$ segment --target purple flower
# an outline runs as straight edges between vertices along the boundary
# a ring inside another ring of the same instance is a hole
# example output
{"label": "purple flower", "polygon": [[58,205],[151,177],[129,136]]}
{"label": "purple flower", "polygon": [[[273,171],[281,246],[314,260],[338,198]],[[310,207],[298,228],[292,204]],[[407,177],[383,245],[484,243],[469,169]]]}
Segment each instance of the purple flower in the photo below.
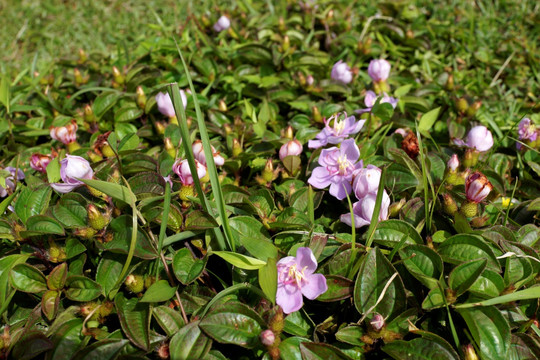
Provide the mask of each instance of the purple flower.
{"label": "purple flower", "polygon": [[298,140],[294,139],[293,139],[282,145],[279,151],[279,157],[282,162],[284,158],[288,156],[298,156],[302,153],[303,149],[302,145]]}
{"label": "purple flower", "polygon": [[348,137],[349,135],[358,133],[362,128],[365,122],[365,120],[356,121],[354,115],[349,117],[344,112],[344,119],[340,119],[340,113],[334,115],[327,120],[325,120],[325,128],[317,135],[315,140],[309,140],[308,145],[309,148],[317,148],[331,144],[336,144],[340,143]]}
{"label": "purple flower", "polygon": [[[203,145],[201,140],[196,140],[192,145],[192,149],[195,159],[199,162],[204,165],[208,165],[206,163],[206,157],[205,157]],[[222,155],[221,157],[219,150],[218,152],[211,144],[211,146],[214,162],[216,166],[220,166],[224,165],[225,160]]]}
{"label": "purple flower", "polygon": [[[371,224],[371,220],[375,208],[376,202],[377,193],[370,193],[358,201],[353,204],[353,212],[355,224],[355,227],[358,228]],[[388,211],[390,204],[390,199],[385,190],[384,191],[379,214],[379,221],[387,220],[388,216]],[[349,213],[341,215],[340,220],[352,227],[351,214]]]}
{"label": "purple flower", "polygon": [[53,156],[52,155],[46,154],[35,153],[31,156],[30,161],[30,166],[35,170],[44,173],[46,173],[46,168],[50,162],[53,158]]}
{"label": "purple flower", "polygon": [[370,62],[368,69],[368,74],[375,83],[379,82],[386,81],[389,76],[391,66],[389,62],[383,59],[375,59]]}
{"label": "purple flower", "polygon": [[0,185],[0,197],[4,197],[11,193],[15,190],[15,183],[20,180],[25,179],[25,175],[23,171],[10,166],[9,166],[4,169],[4,170],[9,172],[11,174],[6,177],[5,178],[5,182],[6,188],[5,188]]}
{"label": "purple flower", "polygon": [[301,247],[297,249],[296,257],[290,256],[283,258],[277,263],[278,283],[276,298],[276,303],[282,307],[284,313],[288,314],[299,310],[303,305],[303,296],[311,300],[316,298],[328,290],[325,277],[321,274],[313,274],[317,267],[317,262],[310,248],[305,247]]}
{"label": "purple flower", "polygon": [[66,155],[66,157],[60,161],[61,168],[60,169],[60,175],[63,183],[56,183],[50,184],[52,188],[61,193],[67,193],[84,184],[83,182],[77,179],[92,179],[93,175],[93,171],[88,161],[81,157],[80,156]]}
{"label": "purple flower", "polygon": [[336,81],[346,84],[350,83],[352,81],[353,75],[351,70],[349,66],[341,60],[337,62],[336,62],[333,67],[331,73],[331,78]]}
{"label": "purple flower", "polygon": [[460,164],[459,160],[456,154],[453,154],[449,161],[447,162],[447,166],[450,172],[455,172],[458,168]]}
{"label": "purple flower", "polygon": [[230,22],[229,18],[224,15],[222,15],[214,25],[213,28],[216,32],[220,32],[224,30],[227,30],[230,26]]}
{"label": "purple flower", "polygon": [[351,183],[354,171],[362,167],[362,162],[357,163],[360,153],[359,149],[355,143],[354,139],[349,139],[342,142],[340,148],[334,147],[327,149],[323,149],[318,160],[320,166],[314,169],[308,183],[316,188],[321,189],[325,188],[330,184],[330,194],[340,200],[344,199],[351,191]]}
{"label": "purple flower", "polygon": [[50,126],[50,135],[53,139],[61,142],[66,145],[67,145],[76,141],[76,133],[78,126],[75,120],[72,120],[70,123],[64,126],[56,127]]}
{"label": "purple flower", "polygon": [[[375,92],[374,92],[370,90],[368,91],[367,91],[365,96],[364,101],[366,108],[357,110],[354,111],[359,114],[370,112],[372,108],[375,104],[378,97]],[[394,109],[396,108],[398,101],[398,99],[391,97],[386,93],[383,93],[382,99],[381,99],[380,103],[387,103],[391,104]]]}
{"label": "purple flower", "polygon": [[518,128],[518,132],[519,138],[520,140],[524,140],[535,141],[537,138],[537,133],[535,124],[528,118],[525,118],[520,121]]}
{"label": "purple flower", "polygon": [[[183,159],[177,159],[173,166],[173,170],[179,177],[183,185],[192,185],[194,182],[193,177],[191,173],[187,159],[181,160]],[[197,170],[197,175],[199,179],[203,178],[206,174],[206,166],[200,163],[199,161],[195,159],[195,162]]]}
{"label": "purple flower", "polygon": [[470,148],[481,152],[489,150],[494,144],[493,137],[490,131],[484,126],[480,125],[481,126],[476,126],[470,129],[469,133],[467,135],[467,140],[466,142],[461,139],[454,139],[454,143],[459,146],[466,146]]}
{"label": "purple flower", "polygon": [[373,165],[367,165],[367,167],[356,170],[354,174],[353,189],[357,199],[361,199],[370,193],[377,192],[379,185],[382,171],[377,167]]}
{"label": "purple flower", "polygon": [[489,181],[485,175],[479,172],[475,172],[467,177],[465,185],[466,197],[468,201],[475,203],[479,203],[485,199],[489,194],[493,188],[492,184]]}
{"label": "purple flower", "polygon": [[[155,97],[158,109],[163,115],[170,117],[175,117],[175,113],[172,101],[169,94],[160,92]],[[180,92],[182,103],[185,109],[187,105],[187,98],[185,93],[182,89]]]}

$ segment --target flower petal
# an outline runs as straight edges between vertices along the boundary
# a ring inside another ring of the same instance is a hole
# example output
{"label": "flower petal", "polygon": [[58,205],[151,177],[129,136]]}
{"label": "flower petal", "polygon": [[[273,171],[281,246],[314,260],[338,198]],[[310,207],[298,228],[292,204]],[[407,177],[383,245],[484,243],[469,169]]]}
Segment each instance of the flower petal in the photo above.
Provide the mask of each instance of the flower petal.
{"label": "flower petal", "polygon": [[308,179],[308,183],[315,187],[315,188],[322,189],[326,188],[331,182],[331,177],[329,173],[326,168],[322,167],[318,167],[313,170],[311,177]]}
{"label": "flower petal", "polygon": [[282,307],[284,313],[288,314],[297,311],[302,307],[303,303],[302,292],[297,287],[293,288],[296,290],[291,292],[289,288],[282,285],[278,284],[276,295],[276,303]]}
{"label": "flower petal", "polygon": [[50,186],[55,190],[60,193],[68,193],[72,191],[76,188],[80,186],[83,183],[77,184],[57,183],[51,183]]}
{"label": "flower petal", "polygon": [[296,258],[296,263],[300,269],[305,269],[305,274],[312,274],[317,268],[317,262],[315,257],[311,249],[307,247],[301,247],[297,249]]}
{"label": "flower petal", "polygon": [[303,295],[307,298],[311,300],[315,299],[322,294],[327,291],[327,287],[326,278],[321,274],[312,274],[307,277],[305,285],[303,285],[301,290]]}

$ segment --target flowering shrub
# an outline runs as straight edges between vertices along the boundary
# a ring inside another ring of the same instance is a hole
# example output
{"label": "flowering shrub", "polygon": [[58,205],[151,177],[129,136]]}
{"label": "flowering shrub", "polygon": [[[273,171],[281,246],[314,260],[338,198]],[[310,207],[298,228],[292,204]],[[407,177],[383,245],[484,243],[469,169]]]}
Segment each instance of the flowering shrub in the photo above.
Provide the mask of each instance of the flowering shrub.
{"label": "flowering shrub", "polygon": [[[461,359],[534,359],[538,357],[540,202],[538,123],[536,53],[522,49],[526,41],[498,41],[492,50],[463,28],[480,32],[482,27],[453,25],[476,12],[452,13],[452,22],[441,18],[438,5],[387,3],[352,6],[346,2],[315,3],[307,1],[276,5],[271,2],[232,2],[219,9],[190,10],[186,23],[155,26],[161,33],[109,58],[91,48],[49,66],[2,79],[0,90],[0,129],[3,153],[0,174],[0,359],[150,359]],[[518,32],[525,37],[536,28],[520,18]]]}

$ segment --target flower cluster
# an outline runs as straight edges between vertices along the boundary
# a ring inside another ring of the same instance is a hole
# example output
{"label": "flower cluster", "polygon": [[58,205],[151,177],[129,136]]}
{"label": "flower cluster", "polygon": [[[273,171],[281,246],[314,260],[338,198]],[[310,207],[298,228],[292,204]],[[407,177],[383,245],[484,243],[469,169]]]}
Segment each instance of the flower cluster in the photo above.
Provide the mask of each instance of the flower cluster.
{"label": "flower cluster", "polygon": [[10,166],[9,166],[2,170],[9,172],[9,175],[4,177],[5,184],[5,188],[0,184],[0,196],[1,198],[5,197],[10,194],[15,190],[17,181],[25,179],[25,175],[23,171]]}

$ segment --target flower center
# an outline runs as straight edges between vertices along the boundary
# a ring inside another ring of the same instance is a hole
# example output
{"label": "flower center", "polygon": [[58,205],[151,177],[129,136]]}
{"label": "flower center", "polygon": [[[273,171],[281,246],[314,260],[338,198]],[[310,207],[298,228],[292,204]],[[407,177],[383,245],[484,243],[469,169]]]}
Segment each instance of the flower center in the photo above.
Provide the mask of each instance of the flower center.
{"label": "flower center", "polygon": [[341,135],[345,127],[345,121],[341,120],[338,120],[337,118],[335,119],[334,120],[334,131],[335,135]]}
{"label": "flower center", "polygon": [[299,288],[301,288],[302,282],[306,280],[306,277],[304,273],[307,266],[299,270],[297,264],[295,264],[287,268],[285,267],[282,271],[281,276],[283,284],[295,284]]}
{"label": "flower center", "polygon": [[340,156],[339,156],[337,160],[339,170],[338,170],[340,175],[345,175],[348,171],[349,167],[351,166],[351,162],[348,160],[346,155],[344,154]]}

